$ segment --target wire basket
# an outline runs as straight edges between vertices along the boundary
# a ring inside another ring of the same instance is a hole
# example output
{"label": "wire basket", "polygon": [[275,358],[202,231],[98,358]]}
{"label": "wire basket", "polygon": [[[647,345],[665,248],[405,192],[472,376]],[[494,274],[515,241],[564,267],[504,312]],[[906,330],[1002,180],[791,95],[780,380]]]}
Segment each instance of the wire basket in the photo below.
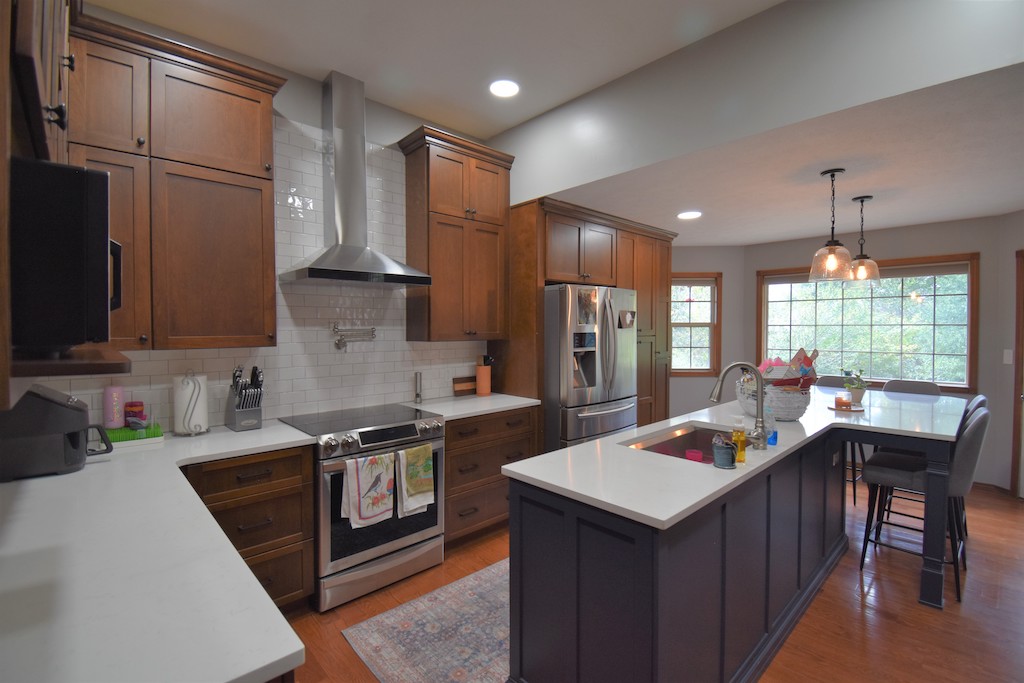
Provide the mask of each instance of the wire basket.
{"label": "wire basket", "polygon": [[[770,407],[772,416],[779,421],[796,421],[804,414],[810,402],[810,393],[808,389],[784,388],[768,385],[765,389],[765,413]],[[741,379],[737,381],[736,392],[738,400],[745,413],[756,418],[757,409],[756,400],[756,381],[745,381]]]}

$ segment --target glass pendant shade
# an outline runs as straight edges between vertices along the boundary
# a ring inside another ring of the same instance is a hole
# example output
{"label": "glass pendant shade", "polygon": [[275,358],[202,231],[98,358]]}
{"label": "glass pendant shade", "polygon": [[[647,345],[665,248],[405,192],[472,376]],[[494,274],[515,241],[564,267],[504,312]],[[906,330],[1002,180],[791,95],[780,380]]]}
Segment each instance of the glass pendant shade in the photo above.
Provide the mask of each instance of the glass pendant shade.
{"label": "glass pendant shade", "polygon": [[872,259],[861,253],[852,263],[851,267],[853,272],[853,280],[858,281],[865,282],[873,286],[880,281],[879,269],[877,263]]}
{"label": "glass pendant shade", "polygon": [[840,281],[852,279],[851,255],[848,249],[837,241],[832,240],[816,252],[813,258],[809,275],[809,281]]}
{"label": "glass pendant shade", "polygon": [[856,282],[863,282],[873,287],[880,282],[879,268],[876,262],[864,253],[864,203],[871,200],[872,196],[868,195],[853,198],[853,202],[860,202],[860,236],[859,240],[860,252],[852,263],[852,279]]}
{"label": "glass pendant shade", "polygon": [[829,176],[831,181],[831,236],[824,246],[816,252],[813,258],[808,278],[809,282],[824,281],[844,281],[853,279],[853,272],[851,268],[851,255],[848,249],[840,242],[835,239],[835,176],[846,171],[840,167],[821,172],[821,176]]}

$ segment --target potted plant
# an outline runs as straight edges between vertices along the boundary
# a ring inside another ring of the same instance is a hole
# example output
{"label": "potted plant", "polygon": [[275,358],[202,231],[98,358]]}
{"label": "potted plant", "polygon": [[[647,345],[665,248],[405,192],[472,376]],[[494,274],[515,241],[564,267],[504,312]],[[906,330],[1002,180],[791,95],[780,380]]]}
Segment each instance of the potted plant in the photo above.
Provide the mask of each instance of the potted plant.
{"label": "potted plant", "polygon": [[844,387],[850,392],[853,403],[857,405],[861,403],[868,384],[862,377],[863,370],[859,370],[854,373],[845,371],[843,372],[844,378]]}

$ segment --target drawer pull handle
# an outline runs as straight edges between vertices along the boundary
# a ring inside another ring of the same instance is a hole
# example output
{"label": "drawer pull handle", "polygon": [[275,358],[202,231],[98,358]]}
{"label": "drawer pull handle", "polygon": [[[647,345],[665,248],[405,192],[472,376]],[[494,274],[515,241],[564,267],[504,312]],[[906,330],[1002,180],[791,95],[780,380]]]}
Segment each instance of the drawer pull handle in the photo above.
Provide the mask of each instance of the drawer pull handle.
{"label": "drawer pull handle", "polygon": [[461,518],[465,518],[469,516],[473,515],[479,512],[479,507],[473,507],[459,512],[458,515]]}
{"label": "drawer pull handle", "polygon": [[479,469],[479,464],[473,463],[474,464],[463,465],[458,468],[458,472],[461,474],[465,474]]}
{"label": "drawer pull handle", "polygon": [[517,460],[523,457],[523,452],[519,450],[518,452],[511,454],[506,455],[506,460],[509,461]]}
{"label": "drawer pull handle", "polygon": [[463,431],[463,430],[458,431],[458,435],[461,437],[466,437],[474,435],[479,432],[479,428],[471,428],[473,429]]}
{"label": "drawer pull handle", "polygon": [[523,424],[523,419],[519,419],[517,420],[511,421],[507,421],[506,424],[507,427],[512,428],[517,427]]}
{"label": "drawer pull handle", "polygon": [[267,468],[259,472],[246,474],[240,474],[236,475],[236,480],[240,483],[258,479],[265,477],[269,477],[272,473],[272,468]]}
{"label": "drawer pull handle", "polygon": [[266,517],[263,521],[248,525],[238,525],[237,529],[239,533],[247,533],[268,527],[273,524],[273,517]]}

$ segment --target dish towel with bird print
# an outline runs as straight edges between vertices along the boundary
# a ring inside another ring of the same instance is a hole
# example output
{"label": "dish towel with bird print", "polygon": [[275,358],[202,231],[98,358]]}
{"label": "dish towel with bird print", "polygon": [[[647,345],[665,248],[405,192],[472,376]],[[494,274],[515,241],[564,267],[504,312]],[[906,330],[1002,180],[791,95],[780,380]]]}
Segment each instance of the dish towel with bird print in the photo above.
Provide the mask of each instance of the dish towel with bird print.
{"label": "dish towel with bird print", "polygon": [[424,512],[434,501],[434,480],[432,446],[428,444],[422,445],[398,451],[398,463],[399,497],[398,514],[399,518]]}
{"label": "dish towel with bird print", "polygon": [[353,458],[346,461],[346,479],[342,494],[341,517],[348,517],[353,528],[365,527],[393,517],[394,509],[394,487],[395,453],[387,453],[358,458]]}

